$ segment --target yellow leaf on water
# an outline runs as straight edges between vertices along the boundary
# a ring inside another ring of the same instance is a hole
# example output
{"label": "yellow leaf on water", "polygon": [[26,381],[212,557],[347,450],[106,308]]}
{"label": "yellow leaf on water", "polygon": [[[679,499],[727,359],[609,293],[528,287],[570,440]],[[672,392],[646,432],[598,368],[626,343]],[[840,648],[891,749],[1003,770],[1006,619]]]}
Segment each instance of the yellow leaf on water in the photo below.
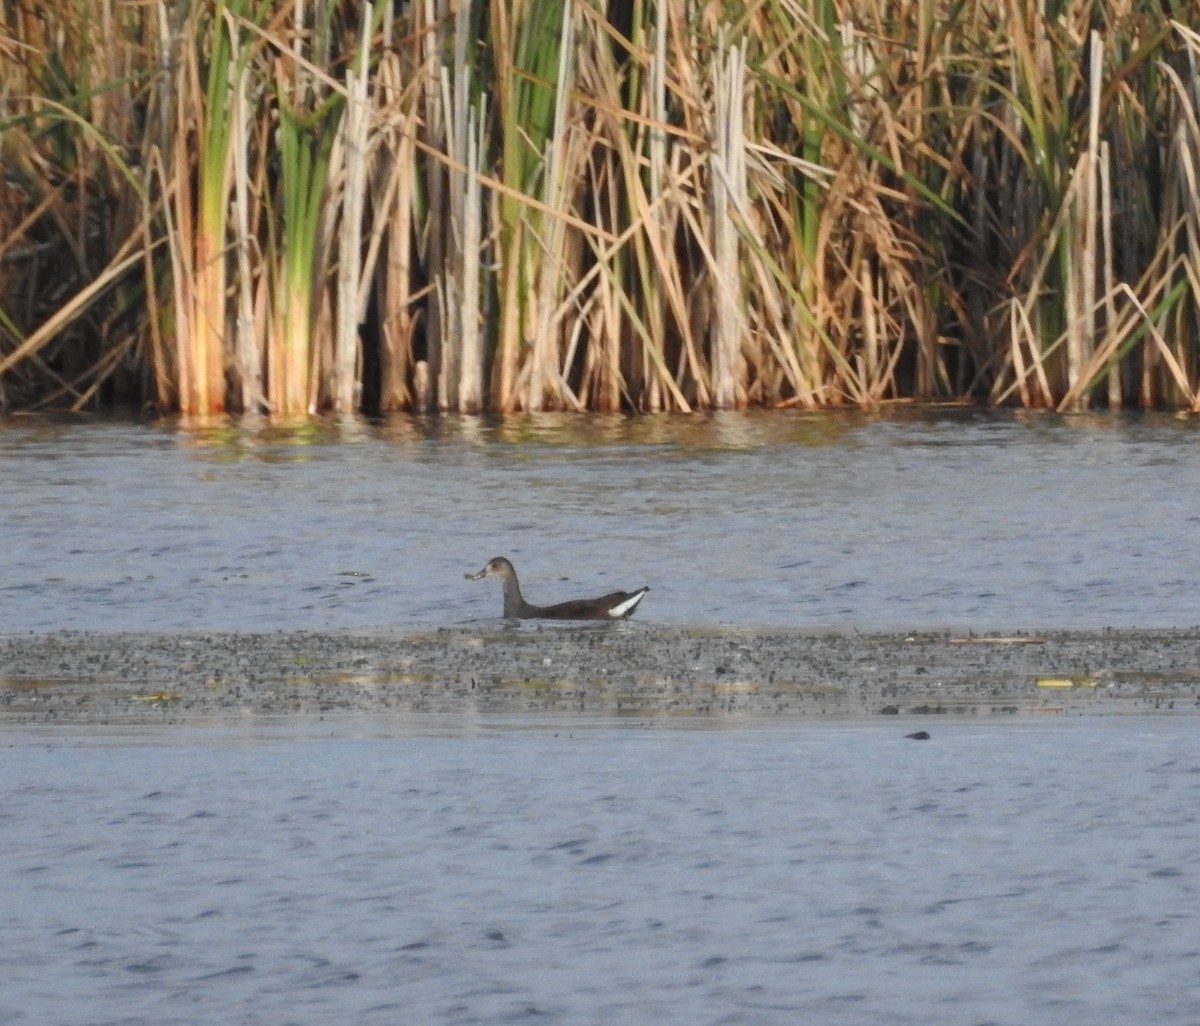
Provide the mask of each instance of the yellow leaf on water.
{"label": "yellow leaf on water", "polygon": [[1036,686],[1042,688],[1098,687],[1097,681],[1089,678],[1075,677],[1041,677],[1035,679]]}

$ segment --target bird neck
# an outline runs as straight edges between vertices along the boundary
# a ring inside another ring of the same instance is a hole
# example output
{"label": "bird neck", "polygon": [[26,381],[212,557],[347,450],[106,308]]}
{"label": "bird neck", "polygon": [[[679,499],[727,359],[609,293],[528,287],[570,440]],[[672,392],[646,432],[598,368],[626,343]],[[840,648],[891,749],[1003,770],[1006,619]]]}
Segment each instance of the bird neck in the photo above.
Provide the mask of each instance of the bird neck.
{"label": "bird neck", "polygon": [[503,578],[504,618],[511,618],[519,617],[526,604],[521,593],[519,583],[515,573],[510,573]]}

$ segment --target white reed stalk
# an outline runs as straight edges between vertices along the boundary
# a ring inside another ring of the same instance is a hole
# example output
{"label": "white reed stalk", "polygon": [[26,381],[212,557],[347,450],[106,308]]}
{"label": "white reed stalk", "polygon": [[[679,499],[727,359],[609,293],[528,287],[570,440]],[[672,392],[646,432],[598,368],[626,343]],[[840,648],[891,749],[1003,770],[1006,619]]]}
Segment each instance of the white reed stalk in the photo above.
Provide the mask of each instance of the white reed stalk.
{"label": "white reed stalk", "polygon": [[[445,328],[438,353],[436,362],[431,351],[431,372],[437,377],[433,384],[436,392],[438,409],[445,411],[458,410],[458,385],[460,378],[460,344],[464,265],[464,226],[467,176],[465,162],[470,114],[465,94],[458,83],[451,89],[449,69],[443,65],[440,69],[442,92],[442,109],[446,118],[446,151],[451,163],[445,172],[445,203],[446,221],[444,234],[434,231],[442,242],[443,260],[434,272],[437,285],[436,304],[439,321]],[[455,79],[467,78],[465,72],[460,69]]]}
{"label": "white reed stalk", "polygon": [[249,67],[240,54],[238,26],[233,16],[227,16],[231,45],[230,67],[232,100],[233,178],[234,189],[232,219],[235,236],[233,246],[237,269],[237,288],[234,347],[235,378],[234,387],[238,391],[242,412],[257,413],[265,406],[260,351],[254,308],[252,257],[254,242],[250,229],[249,169],[247,163],[250,134],[248,91]]}
{"label": "white reed stalk", "polygon": [[[559,367],[556,313],[560,307],[560,295],[564,285],[566,225],[562,218],[542,215],[536,292],[534,299],[534,332],[526,407],[530,411],[543,410],[548,393],[561,395],[562,372]],[[560,35],[558,76],[555,103],[555,124],[546,144],[544,160],[543,203],[555,210],[565,210],[569,206],[570,166],[569,156],[575,152],[567,124],[569,96],[575,78],[574,43],[574,19],[569,9],[564,11]]]}
{"label": "white reed stalk", "polygon": [[354,412],[361,404],[361,379],[359,373],[359,328],[363,315],[360,299],[362,274],[362,230],[365,213],[369,121],[368,88],[369,53],[373,6],[364,2],[361,11],[361,28],[356,67],[352,65],[346,72],[346,105],[343,111],[339,133],[344,171],[338,245],[337,306],[334,330],[334,371],[331,395],[333,411],[343,413]]}
{"label": "white reed stalk", "polygon": [[[424,83],[421,117],[429,155],[445,153],[448,149],[446,121],[450,117],[446,74],[441,55],[445,40],[445,26],[452,14],[448,0],[424,0],[421,38],[423,64],[421,77]],[[415,368],[412,405],[415,412],[427,412],[440,404],[439,385],[446,328],[442,275],[448,258],[446,234],[435,227],[429,234],[425,263],[431,270],[439,292],[427,306],[424,327],[427,358]],[[444,215],[444,202],[447,186],[447,168],[439,159],[425,161],[425,200],[435,225]],[[473,0],[463,0],[456,15],[460,18],[468,16]]]}
{"label": "white reed stalk", "polygon": [[483,351],[480,318],[481,247],[482,225],[482,189],[479,174],[486,154],[485,119],[473,109],[468,111],[466,162],[470,172],[466,177],[462,208],[462,228],[460,302],[457,321],[460,362],[457,403],[458,412],[477,413],[483,406]]}
{"label": "white reed stalk", "polygon": [[[655,17],[655,49],[650,61],[650,85],[651,115],[656,125],[650,129],[649,144],[649,181],[650,187],[649,200],[655,205],[661,194],[663,171],[666,166],[667,136],[660,126],[667,123],[666,86],[667,59],[666,54],[668,15],[665,4],[656,4]],[[661,220],[661,214],[654,213],[654,220]]]}
{"label": "white reed stalk", "polygon": [[1099,32],[1091,33],[1090,98],[1087,149],[1081,157],[1078,169],[1080,185],[1075,194],[1075,233],[1063,243],[1075,249],[1069,262],[1068,287],[1071,296],[1067,308],[1067,390],[1078,394],[1077,407],[1085,406],[1087,399],[1085,392],[1078,390],[1084,365],[1088,362],[1094,348],[1095,326],[1098,219],[1099,125],[1103,52]]}
{"label": "white reed stalk", "polygon": [[[1105,334],[1115,331],[1118,316],[1115,303],[1116,283],[1114,269],[1114,252],[1111,165],[1110,144],[1106,141],[1101,143],[1100,154],[1100,180],[1101,210],[1100,223],[1103,235],[1104,292],[1105,300]],[[1108,408],[1116,410],[1123,405],[1120,363],[1117,359],[1112,365],[1107,376]]]}
{"label": "white reed stalk", "polygon": [[744,60],[739,47],[733,45],[718,59],[714,71],[714,148],[710,158],[712,170],[711,192],[714,269],[717,299],[712,339],[713,402],[720,409],[739,405],[738,380],[744,321],[740,286],[738,230],[733,216],[734,208],[744,208],[746,189],[743,124]]}

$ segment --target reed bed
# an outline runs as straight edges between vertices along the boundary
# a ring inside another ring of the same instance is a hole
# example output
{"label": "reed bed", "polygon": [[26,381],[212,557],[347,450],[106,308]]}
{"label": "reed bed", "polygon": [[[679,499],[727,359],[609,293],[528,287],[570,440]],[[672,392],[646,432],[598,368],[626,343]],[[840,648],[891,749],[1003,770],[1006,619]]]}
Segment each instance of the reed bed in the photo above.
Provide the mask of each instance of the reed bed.
{"label": "reed bed", "polygon": [[1200,411],[1200,10],[1193,0],[742,0],[524,0],[298,1],[226,0],[0,0],[0,408],[72,407],[135,402],[194,415],[261,411],[284,419],[333,412],[603,410],[670,411],[757,406],[820,407],[947,399],[1051,407],[1164,407]]}

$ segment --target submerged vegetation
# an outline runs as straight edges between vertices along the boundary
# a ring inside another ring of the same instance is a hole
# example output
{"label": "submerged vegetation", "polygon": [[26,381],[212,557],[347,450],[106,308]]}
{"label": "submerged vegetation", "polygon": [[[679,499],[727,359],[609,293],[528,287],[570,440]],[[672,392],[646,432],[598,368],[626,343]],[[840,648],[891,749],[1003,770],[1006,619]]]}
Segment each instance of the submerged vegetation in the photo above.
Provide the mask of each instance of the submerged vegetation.
{"label": "submerged vegetation", "polygon": [[255,410],[287,418],[322,411],[689,410],[712,407],[874,405],[897,398],[956,399],[1065,408],[1151,406],[1200,410],[1200,9],[1193,0],[430,0],[292,0],[0,0],[0,408],[140,403],[191,414]]}

